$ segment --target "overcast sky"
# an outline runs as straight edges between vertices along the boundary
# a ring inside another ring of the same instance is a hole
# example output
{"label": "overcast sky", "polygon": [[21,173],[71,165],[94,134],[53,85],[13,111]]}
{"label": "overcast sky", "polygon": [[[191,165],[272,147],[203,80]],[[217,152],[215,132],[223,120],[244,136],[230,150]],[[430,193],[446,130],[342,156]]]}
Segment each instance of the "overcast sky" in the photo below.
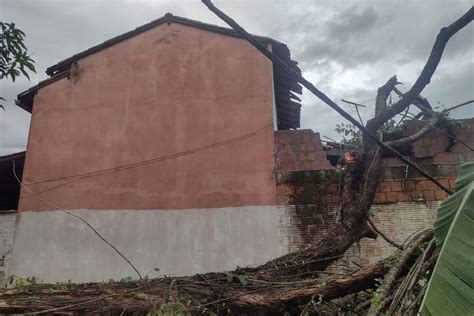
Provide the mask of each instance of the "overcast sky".
{"label": "overcast sky", "polygon": [[[449,24],[468,10],[472,4],[472,0],[438,0],[404,1],[400,0],[368,1],[331,0],[285,1],[247,1],[222,0],[213,2],[252,33],[269,36],[288,44],[292,52],[293,58],[299,62],[305,76],[336,101],[342,98],[372,106],[377,88],[395,73],[403,84],[400,89],[406,91],[420,72],[429,54],[431,47],[440,28]],[[48,78],[44,72],[46,68],[76,53],[162,16],[167,12],[213,24],[225,25],[197,0],[168,1],[157,0],[0,0],[0,21],[13,22],[27,34],[26,43],[36,62],[37,74],[33,75],[30,83],[26,78],[13,83],[6,80],[0,81],[0,96],[7,98],[6,111],[0,110],[0,156],[26,149],[30,114],[14,105],[16,95],[39,81]],[[430,84],[423,93],[434,105],[441,103],[448,107],[474,98],[474,27],[472,23],[450,41],[439,67]],[[326,136],[338,138],[334,130],[336,124],[344,119],[306,91],[303,97],[302,128],[310,128]],[[455,113],[457,117],[474,117],[473,105],[461,109]],[[372,115],[372,107],[368,107],[363,113],[364,120]],[[348,111],[354,113],[353,107],[343,105]]]}

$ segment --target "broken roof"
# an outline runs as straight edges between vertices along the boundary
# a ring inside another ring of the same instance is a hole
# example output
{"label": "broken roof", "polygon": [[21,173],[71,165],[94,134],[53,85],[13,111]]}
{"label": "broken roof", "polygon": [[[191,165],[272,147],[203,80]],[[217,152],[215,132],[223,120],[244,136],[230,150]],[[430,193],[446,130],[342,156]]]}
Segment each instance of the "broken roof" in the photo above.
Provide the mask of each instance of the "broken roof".
{"label": "broken roof", "polygon": [[[46,69],[46,74],[52,77],[41,82],[37,85],[21,93],[17,97],[16,104],[20,107],[31,113],[33,105],[34,96],[39,89],[55,81],[67,76],[73,63],[81,59],[132,37],[164,23],[177,23],[209,31],[223,34],[228,36],[241,37],[232,29],[185,18],[177,16],[167,13],[162,17],[139,27],[133,30],[115,37],[65,59]],[[295,94],[302,94],[302,89],[300,85],[280,67],[274,65],[274,78],[275,100],[277,112],[278,125],[279,129],[288,129],[300,127],[300,100]],[[266,44],[271,44],[273,53],[277,55],[288,64],[294,66],[298,71],[297,62],[291,60],[290,50],[288,49],[287,45],[271,38],[262,36],[256,36],[256,38]]]}

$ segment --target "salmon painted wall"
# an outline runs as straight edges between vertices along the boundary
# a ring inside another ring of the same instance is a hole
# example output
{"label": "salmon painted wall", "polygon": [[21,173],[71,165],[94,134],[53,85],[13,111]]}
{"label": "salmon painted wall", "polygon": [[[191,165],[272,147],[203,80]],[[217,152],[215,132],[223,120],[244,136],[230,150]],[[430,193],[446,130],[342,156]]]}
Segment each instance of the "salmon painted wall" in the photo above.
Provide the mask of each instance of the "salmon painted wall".
{"label": "salmon painted wall", "polygon": [[[70,78],[64,78],[40,89],[35,96],[23,178],[25,184],[44,199],[63,209],[172,209],[230,207],[250,205],[276,205],[276,198],[274,173],[272,111],[272,63],[243,40],[173,23],[160,26],[80,60],[71,72]],[[52,206],[45,204],[27,190],[21,189],[19,211],[52,210]]]}

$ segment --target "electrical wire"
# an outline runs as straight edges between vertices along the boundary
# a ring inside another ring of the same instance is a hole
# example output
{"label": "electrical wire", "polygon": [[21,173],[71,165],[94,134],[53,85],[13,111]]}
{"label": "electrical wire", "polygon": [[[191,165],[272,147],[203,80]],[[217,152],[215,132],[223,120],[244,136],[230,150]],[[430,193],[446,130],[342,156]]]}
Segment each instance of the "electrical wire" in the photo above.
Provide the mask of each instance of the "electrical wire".
{"label": "electrical wire", "polygon": [[[184,156],[215,148],[221,146],[244,140],[251,137],[258,135],[265,131],[269,128],[273,127],[273,122],[266,125],[262,128],[253,132],[232,138],[219,142],[203,146],[188,150],[146,160],[134,163],[113,167],[80,174],[49,179],[31,182],[25,182],[24,185],[31,185],[70,179],[74,178],[70,181],[65,182],[35,193],[39,194],[86,178],[110,173],[117,172],[150,164]],[[32,195],[27,195],[20,198],[25,198]]]}
{"label": "electrical wire", "polygon": [[111,243],[100,234],[93,226],[80,216],[62,208],[54,204],[43,198],[36,193],[25,185],[22,182],[19,178],[16,173],[16,167],[15,160],[12,160],[13,164],[13,174],[16,180],[17,180],[21,187],[26,189],[42,202],[55,209],[76,218],[83,222],[87,226],[103,241],[110,247],[126,261],[133,269],[137,274],[140,280],[142,280],[142,277],[140,273],[137,269],[125,255],[120,251]]}

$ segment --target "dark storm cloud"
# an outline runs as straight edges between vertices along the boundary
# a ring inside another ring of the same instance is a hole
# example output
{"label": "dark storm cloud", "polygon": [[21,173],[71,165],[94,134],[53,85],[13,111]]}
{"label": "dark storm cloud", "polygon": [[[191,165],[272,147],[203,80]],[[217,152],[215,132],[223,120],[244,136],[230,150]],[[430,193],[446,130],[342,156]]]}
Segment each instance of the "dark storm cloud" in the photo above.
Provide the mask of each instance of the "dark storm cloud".
{"label": "dark storm cloud", "polygon": [[[310,0],[288,1],[233,1],[215,0],[215,4],[234,18],[251,32],[272,37],[288,44],[294,59],[298,60],[305,75],[332,98],[340,103],[339,99],[344,98],[357,102],[367,101],[368,108],[362,110],[363,119],[368,119],[373,113],[373,102],[377,88],[395,73],[404,84],[401,90],[407,90],[423,67],[439,29],[451,23],[472,5],[471,0],[441,0],[419,1],[388,0],[384,1],[368,0],[355,1],[343,0],[314,1]],[[27,33],[27,44],[35,59],[38,73],[32,76],[31,82],[21,79],[14,83],[3,80],[0,85],[0,94],[8,99],[6,112],[0,110],[0,155],[25,149],[29,123],[29,114],[14,105],[15,95],[46,78],[45,69],[61,60],[81,51],[157,18],[168,12],[205,22],[223,25],[221,21],[210,12],[197,0],[170,1],[160,0],[137,1],[133,0],[0,0],[0,20],[13,21]],[[449,106],[474,98],[473,75],[474,26],[470,25],[452,39],[448,45],[438,70],[431,83],[423,93],[433,103],[440,102]],[[337,137],[333,130],[342,119],[339,115],[306,92],[303,97],[302,127],[312,129],[330,137]],[[474,116],[474,105],[455,112],[457,117]],[[340,105],[355,115],[354,109],[349,105]]]}

